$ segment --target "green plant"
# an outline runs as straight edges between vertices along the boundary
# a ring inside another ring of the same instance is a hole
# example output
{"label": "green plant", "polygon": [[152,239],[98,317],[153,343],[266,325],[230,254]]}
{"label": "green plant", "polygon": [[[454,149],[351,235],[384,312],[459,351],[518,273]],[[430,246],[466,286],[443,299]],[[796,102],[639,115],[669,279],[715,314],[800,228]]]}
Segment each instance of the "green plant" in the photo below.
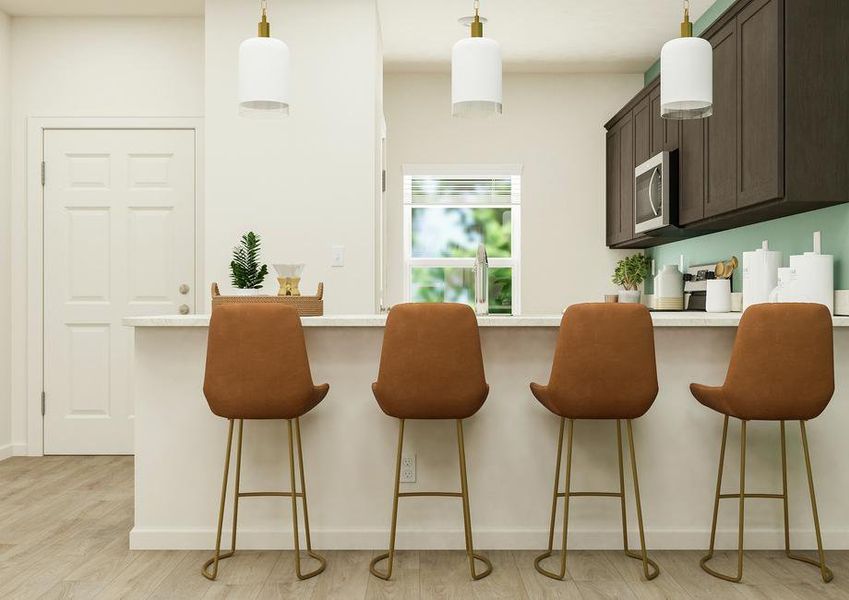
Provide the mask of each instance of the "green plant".
{"label": "green plant", "polygon": [[612,283],[622,286],[626,290],[637,290],[640,284],[645,280],[649,273],[650,262],[648,258],[640,253],[626,257],[618,262],[612,277]]}
{"label": "green plant", "polygon": [[233,249],[233,259],[230,264],[232,285],[240,289],[256,289],[261,288],[264,279],[268,273],[267,265],[263,264],[260,268],[258,263],[261,244],[260,236],[252,232],[248,232],[242,236],[240,244]]}

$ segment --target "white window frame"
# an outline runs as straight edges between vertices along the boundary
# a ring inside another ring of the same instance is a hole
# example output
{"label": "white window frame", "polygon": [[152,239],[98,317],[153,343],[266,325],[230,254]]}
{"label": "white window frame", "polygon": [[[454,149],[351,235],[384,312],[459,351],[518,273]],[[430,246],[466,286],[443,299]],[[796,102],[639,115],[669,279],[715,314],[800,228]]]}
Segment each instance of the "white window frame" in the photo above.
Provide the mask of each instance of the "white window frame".
{"label": "white window frame", "polygon": [[509,203],[489,204],[437,204],[441,208],[467,208],[476,206],[511,209],[511,258],[488,258],[489,268],[507,267],[512,269],[512,312],[513,316],[521,314],[521,187],[522,165],[484,165],[480,164],[458,165],[433,164],[435,165],[403,165],[403,238],[404,302],[410,302],[412,297],[412,267],[458,267],[473,268],[475,262],[475,258],[418,258],[412,256],[412,210],[414,206],[436,206],[434,205],[414,205],[412,198],[412,178],[417,177],[426,177],[511,178],[511,197]]}

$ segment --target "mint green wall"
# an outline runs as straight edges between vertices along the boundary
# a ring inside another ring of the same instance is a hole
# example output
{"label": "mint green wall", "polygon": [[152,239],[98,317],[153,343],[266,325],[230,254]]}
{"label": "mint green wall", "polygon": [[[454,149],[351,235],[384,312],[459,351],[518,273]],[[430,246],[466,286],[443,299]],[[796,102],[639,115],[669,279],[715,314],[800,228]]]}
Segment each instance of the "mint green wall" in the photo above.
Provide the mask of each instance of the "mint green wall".
{"label": "mint green wall", "polygon": [[[727,8],[733,4],[736,0],[717,0],[714,4],[706,10],[702,16],[694,22],[694,34],[698,36],[706,30]],[[645,74],[645,83],[647,84],[659,75],[660,71],[660,63],[658,59],[649,69]],[[671,35],[677,33],[677,30],[670,33]]]}
{"label": "mint green wall", "polygon": [[[849,289],[849,205],[840,205],[819,210],[660,246],[648,250],[645,254],[654,259],[657,267],[667,264],[678,264],[678,257],[683,253],[686,265],[707,264],[736,255],[742,264],[742,252],[759,248],[763,240],[769,240],[770,248],[782,251],[785,267],[791,254],[799,254],[812,249],[812,235],[815,230],[823,233],[823,253],[835,255],[835,289]],[[694,33],[698,35],[705,31],[735,0],[717,0],[694,24]],[[645,82],[649,82],[659,74],[659,60],[645,74]],[[741,268],[734,275],[732,286],[735,291],[741,291]],[[649,280],[646,284],[646,293],[651,293],[653,284]]]}
{"label": "mint green wall", "polygon": [[[835,289],[849,289],[849,203],[801,214],[655,247],[646,251],[646,255],[655,260],[656,268],[666,264],[678,264],[679,255],[684,254],[685,265],[710,264],[736,255],[741,263],[733,277],[732,288],[741,292],[742,252],[760,248],[762,240],[768,240],[771,249],[783,251],[783,266],[787,266],[790,255],[812,250],[813,231],[821,231],[823,253],[835,255]],[[652,287],[651,282],[646,283],[646,293],[651,293]]]}

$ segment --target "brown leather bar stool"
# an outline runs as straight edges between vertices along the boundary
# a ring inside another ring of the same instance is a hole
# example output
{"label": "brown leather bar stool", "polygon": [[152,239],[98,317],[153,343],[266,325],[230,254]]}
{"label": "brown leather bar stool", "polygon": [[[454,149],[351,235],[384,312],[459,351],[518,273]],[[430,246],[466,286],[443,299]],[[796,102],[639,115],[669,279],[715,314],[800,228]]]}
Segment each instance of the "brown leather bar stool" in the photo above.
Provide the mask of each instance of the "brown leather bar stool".
{"label": "brown leather bar stool", "polygon": [[[718,388],[691,383],[691,392],[700,403],[724,415],[724,420],[709,550],[700,562],[703,569],[712,575],[731,582],[741,582],[743,575],[744,505],[746,498],[783,499],[786,556],[819,567],[824,582],[830,582],[834,576],[825,563],[806,430],[806,421],[819,416],[829,403],[834,391],[833,336],[831,315],[825,306],[817,304],[786,304],[761,304],[750,307],[741,318],[725,382]],[[785,421],[799,420],[818,551],[819,561],[792,553],[790,548]],[[745,480],[747,421],[780,421],[781,438],[782,494],[745,493]],[[720,499],[739,498],[737,575],[730,576],[714,570],[705,564],[714,556],[717,521]],[[740,492],[735,494],[721,494],[721,488],[729,419],[731,417],[741,420]]]}
{"label": "brown leather bar stool", "polygon": [[[213,581],[217,576],[219,561],[235,554],[239,500],[246,497],[290,497],[291,501],[296,571],[298,579],[308,579],[325,570],[326,560],[312,550],[310,535],[299,418],[317,405],[327,395],[329,384],[313,385],[300,318],[294,308],[277,304],[249,303],[220,305],[213,310],[209,327],[204,393],[213,413],[229,420],[226,452],[214,555],[203,564],[202,574]],[[287,421],[291,492],[240,492],[240,479],[244,419],[278,419]],[[231,544],[231,550],[221,554],[221,542],[234,424],[237,420],[239,433],[236,455],[235,487]],[[307,554],[321,564],[313,570],[303,574],[301,567],[297,506],[297,497],[302,499]],[[292,423],[297,444],[301,492],[296,490]]]}
{"label": "brown leather bar stool", "polygon": [[[532,393],[549,410],[560,417],[560,425],[547,552],[534,559],[537,572],[560,581],[566,576],[568,523],[570,499],[576,497],[611,497],[620,499],[624,552],[628,556],[642,561],[644,576],[650,581],[660,573],[657,564],[648,557],[646,550],[632,426],[632,420],[643,416],[652,405],[658,392],[652,320],[645,306],[635,304],[579,304],[568,307],[562,319],[548,386],[530,383]],[[619,492],[576,492],[571,490],[571,463],[575,421],[582,419],[616,420],[619,481]],[[621,423],[626,420],[641,548],[641,553],[630,551],[628,544]],[[553,555],[557,500],[564,498],[564,514],[559,572],[551,572],[540,563]],[[559,483],[565,423],[569,420],[565,478],[565,491],[559,492]]]}
{"label": "brown leather bar stool", "polygon": [[[490,389],[485,379],[479,334],[475,314],[469,306],[461,304],[408,303],[394,306],[387,317],[378,377],[372,387],[379,406],[389,416],[399,419],[399,427],[389,551],[371,560],[370,573],[386,581],[392,576],[399,497],[458,497],[462,499],[466,550],[472,579],[477,580],[491,574],[492,566],[488,559],[474,552],[472,533],[463,431],[463,420],[472,416],[482,407]],[[404,424],[407,419],[452,419],[456,421],[459,457],[461,492],[399,492]],[[388,558],[386,573],[379,571],[376,564]],[[477,574],[474,559],[485,563],[485,570]]]}

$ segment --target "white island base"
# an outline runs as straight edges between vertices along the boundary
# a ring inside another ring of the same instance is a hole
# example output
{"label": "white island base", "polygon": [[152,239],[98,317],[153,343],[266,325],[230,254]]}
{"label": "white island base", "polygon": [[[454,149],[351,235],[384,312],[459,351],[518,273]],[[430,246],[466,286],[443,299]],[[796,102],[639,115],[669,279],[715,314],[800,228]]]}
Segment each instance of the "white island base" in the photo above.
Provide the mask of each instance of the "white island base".
{"label": "white island base", "polygon": [[[135,522],[129,538],[131,549],[202,549],[213,547],[228,422],[211,414],[202,393],[208,316],[129,318],[124,323],[135,327]],[[313,545],[320,549],[379,549],[387,546],[398,422],[382,413],[372,395],[382,341],[384,317],[306,317],[306,340],[315,383],[330,382],[328,398],[301,420]],[[532,397],[527,383],[548,381],[560,317],[482,318],[481,336],[490,396],[479,413],[464,424],[475,546],[482,549],[541,549],[546,545],[559,420]],[[698,404],[688,391],[689,382],[720,384],[726,371],[739,315],[714,316],[700,315],[654,315],[660,393],[652,409],[634,425],[647,543],[653,549],[691,549],[707,547],[723,418]],[[844,319],[835,319],[837,392],[826,412],[808,425],[818,502],[826,549],[849,549],[849,369],[849,332]],[[402,485],[402,490],[459,490],[455,425],[449,421],[409,421],[403,451],[417,458],[417,482]],[[452,498],[401,499],[397,548],[463,549],[462,503]],[[287,490],[289,479],[285,422],[245,422],[242,491]],[[618,477],[614,422],[576,422],[572,490],[617,491]],[[245,498],[240,503],[239,548],[287,549],[292,547],[289,500]],[[575,549],[613,549],[622,547],[618,500],[577,498],[571,502],[569,546]],[[778,492],[781,487],[778,424],[755,423],[749,426],[747,492]],[[798,425],[788,423],[788,460],[792,539],[795,548],[815,547]],[[747,500],[746,541],[747,548],[783,548],[781,501],[772,500]],[[724,499],[720,514],[719,547],[735,546],[737,501]],[[737,491],[739,422],[731,422],[724,492]],[[633,496],[628,482],[630,544],[637,546]],[[230,495],[225,523],[225,544],[232,505]]]}

